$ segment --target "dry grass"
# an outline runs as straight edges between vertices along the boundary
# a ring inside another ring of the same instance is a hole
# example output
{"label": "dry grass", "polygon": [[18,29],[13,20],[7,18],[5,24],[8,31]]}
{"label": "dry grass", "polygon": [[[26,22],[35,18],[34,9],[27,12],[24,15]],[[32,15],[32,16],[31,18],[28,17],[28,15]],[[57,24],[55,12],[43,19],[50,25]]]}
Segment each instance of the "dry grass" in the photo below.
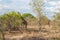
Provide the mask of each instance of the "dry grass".
{"label": "dry grass", "polygon": [[[53,26],[49,27],[47,24],[46,26],[42,26],[41,30],[38,32],[30,31],[32,32],[25,31],[27,32],[22,33],[18,32],[19,33],[13,33],[5,34],[5,38],[8,38],[6,37],[11,38],[19,38],[30,37],[35,36],[33,37],[37,37],[50,38],[60,38],[60,28],[59,27],[55,28]],[[30,26],[30,28],[31,28],[31,27]]]}

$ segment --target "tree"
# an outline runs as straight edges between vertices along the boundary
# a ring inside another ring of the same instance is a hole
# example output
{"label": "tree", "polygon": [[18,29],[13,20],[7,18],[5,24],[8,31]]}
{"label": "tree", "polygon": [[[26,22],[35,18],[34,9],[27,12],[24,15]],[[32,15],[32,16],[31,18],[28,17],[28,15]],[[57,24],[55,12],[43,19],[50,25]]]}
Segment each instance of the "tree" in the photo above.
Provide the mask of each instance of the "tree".
{"label": "tree", "polygon": [[60,12],[58,13],[57,13],[53,16],[54,18],[54,20],[53,20],[55,24],[56,25],[60,26]]}
{"label": "tree", "polygon": [[7,25],[6,26],[7,19],[6,21],[7,17],[6,19],[2,14],[0,17],[0,28],[1,30],[5,30],[5,29]]}
{"label": "tree", "polygon": [[33,10],[37,13],[38,22],[39,26],[41,23],[40,22],[42,18],[40,17],[42,17],[42,13],[44,2],[44,0],[32,0],[32,6]]}
{"label": "tree", "polygon": [[23,16],[22,17],[27,21],[27,24],[31,26],[31,24],[34,25],[33,22],[36,22],[36,17],[29,13],[25,13],[21,15]]}
{"label": "tree", "polygon": [[3,29],[7,28],[10,32],[12,29],[15,30],[19,27],[20,27],[21,23],[22,25],[22,21],[23,21],[20,13],[13,11],[12,12],[8,12],[1,16],[0,19],[0,23],[1,27],[5,28]]}
{"label": "tree", "polygon": [[42,18],[40,22],[42,26],[43,25],[47,25],[48,24],[48,20],[50,20],[46,17],[48,16],[42,15],[42,17],[40,18]]}
{"label": "tree", "polygon": [[7,26],[9,26],[9,29],[12,30],[16,30],[19,26],[20,28],[21,22],[22,21],[21,14],[20,13],[12,11],[13,12],[10,12],[6,15],[10,18],[8,18]]}
{"label": "tree", "polygon": [[33,14],[28,13],[24,13],[23,15],[22,13],[22,17],[27,20],[37,18],[32,15]]}
{"label": "tree", "polygon": [[27,29],[27,23],[25,19],[23,18],[19,12],[11,11],[12,12],[8,12],[0,16],[0,28],[3,30],[8,30],[9,32],[19,30],[20,30],[22,33],[24,29]]}

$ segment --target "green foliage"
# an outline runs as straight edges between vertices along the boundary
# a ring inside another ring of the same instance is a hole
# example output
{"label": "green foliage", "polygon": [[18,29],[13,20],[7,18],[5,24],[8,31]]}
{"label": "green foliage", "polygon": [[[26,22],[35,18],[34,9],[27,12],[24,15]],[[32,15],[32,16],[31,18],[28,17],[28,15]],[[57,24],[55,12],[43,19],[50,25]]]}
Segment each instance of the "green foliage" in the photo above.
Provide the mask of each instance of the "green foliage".
{"label": "green foliage", "polygon": [[23,16],[24,20],[26,20],[28,25],[33,25],[37,24],[33,22],[36,22],[36,17],[29,13],[24,13],[23,15],[22,13],[22,18]]}
{"label": "green foliage", "polygon": [[[2,29],[2,30],[8,30],[8,31],[11,31],[11,30],[17,30],[18,28],[20,29],[22,27],[23,28],[23,26],[26,26],[28,24],[28,25],[37,25],[38,23],[37,23],[37,20],[36,17],[29,13],[25,13],[21,15],[19,12],[11,11],[11,12],[8,12],[3,15],[0,16],[0,29]],[[40,22],[43,25],[48,23],[48,18],[44,15],[41,16]],[[25,28],[25,27],[24,28]]]}
{"label": "green foliage", "polygon": [[22,18],[20,13],[12,11],[13,12],[8,12],[1,16],[0,19],[0,24],[1,26],[0,27],[4,29],[7,28],[12,29],[10,28],[15,28],[20,26]]}
{"label": "green foliage", "polygon": [[56,25],[60,26],[60,13],[58,13],[52,17],[54,17],[54,19],[55,25]]}
{"label": "green foliage", "polygon": [[32,15],[33,14],[28,13],[24,13],[23,15],[22,13],[22,17],[25,19],[34,19],[37,18]]}

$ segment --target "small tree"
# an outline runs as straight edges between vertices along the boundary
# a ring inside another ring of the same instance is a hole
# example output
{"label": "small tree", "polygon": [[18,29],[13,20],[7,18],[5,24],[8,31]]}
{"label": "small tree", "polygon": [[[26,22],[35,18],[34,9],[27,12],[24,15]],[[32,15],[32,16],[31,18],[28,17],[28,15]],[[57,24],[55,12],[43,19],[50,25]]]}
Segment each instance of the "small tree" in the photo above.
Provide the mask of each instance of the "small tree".
{"label": "small tree", "polygon": [[28,13],[24,13],[23,15],[22,13],[22,17],[25,18],[23,19],[27,21],[27,24],[31,26],[31,24],[34,25],[33,23],[34,21],[33,20],[37,21],[36,20],[36,16],[35,18],[32,14]]}
{"label": "small tree", "polygon": [[54,17],[54,21],[55,25],[56,25],[60,26],[60,13],[55,13],[57,14],[52,17]]}
{"label": "small tree", "polygon": [[20,26],[22,22],[21,23],[22,18],[20,13],[13,11],[11,12],[6,13],[3,15],[2,16],[0,20],[0,24],[2,28],[3,27],[4,29],[4,27],[8,28],[9,32],[10,31],[13,29],[14,30],[18,28],[19,26],[20,28]]}

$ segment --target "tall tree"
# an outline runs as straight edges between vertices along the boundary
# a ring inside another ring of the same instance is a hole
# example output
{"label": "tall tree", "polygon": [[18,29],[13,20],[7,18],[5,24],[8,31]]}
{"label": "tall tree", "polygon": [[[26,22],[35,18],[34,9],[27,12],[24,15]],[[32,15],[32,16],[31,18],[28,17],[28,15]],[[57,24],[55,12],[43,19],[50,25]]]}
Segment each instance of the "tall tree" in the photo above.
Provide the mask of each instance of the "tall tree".
{"label": "tall tree", "polygon": [[42,13],[44,2],[44,0],[32,0],[32,4],[31,2],[32,6],[33,9],[35,13],[36,12],[38,20],[38,24],[40,25],[41,24],[40,21],[42,18],[41,19]]}

